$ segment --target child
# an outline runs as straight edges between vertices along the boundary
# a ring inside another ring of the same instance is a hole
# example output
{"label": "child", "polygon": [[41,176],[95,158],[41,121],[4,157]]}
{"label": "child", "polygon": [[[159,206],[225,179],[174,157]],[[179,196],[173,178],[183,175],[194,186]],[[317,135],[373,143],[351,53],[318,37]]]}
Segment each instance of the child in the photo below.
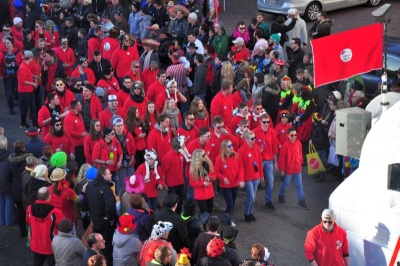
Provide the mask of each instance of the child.
{"label": "child", "polygon": [[234,110],[234,117],[233,117],[229,128],[231,132],[235,132],[238,128],[241,120],[250,120],[250,116],[249,109],[246,103],[247,102],[241,102],[238,106],[238,108]]}
{"label": "child", "polygon": [[245,142],[243,138],[243,134],[248,130],[249,130],[249,121],[245,119],[241,120],[239,125],[235,132],[234,133],[235,137],[237,140],[237,142],[239,145],[236,150],[237,150],[241,147],[242,147]]}
{"label": "child", "polygon": [[287,140],[287,130],[292,127],[291,123],[289,123],[289,112],[286,110],[282,110],[280,114],[280,122],[276,125],[275,130],[280,144],[279,145],[279,149],[283,143]]}
{"label": "child", "polygon": [[305,78],[304,69],[299,68],[299,69],[296,70],[296,77],[297,79],[295,83],[299,83],[303,85],[307,85],[307,84],[309,81]]}
{"label": "child", "polygon": [[[327,156],[326,152],[329,148],[329,141],[327,129],[325,127],[321,122],[322,122],[322,116],[317,112],[315,112],[312,117],[313,123],[313,128],[311,138],[309,142],[309,144],[310,144],[314,145],[317,152],[324,166],[326,165]],[[325,172],[324,172],[317,174],[312,178],[316,178],[316,182],[324,182],[325,180]]]}

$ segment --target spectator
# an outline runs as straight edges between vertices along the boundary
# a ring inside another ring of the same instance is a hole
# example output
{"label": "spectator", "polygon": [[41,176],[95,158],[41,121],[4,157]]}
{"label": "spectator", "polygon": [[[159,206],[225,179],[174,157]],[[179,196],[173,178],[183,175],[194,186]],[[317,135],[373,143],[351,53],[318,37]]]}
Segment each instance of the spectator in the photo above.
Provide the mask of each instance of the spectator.
{"label": "spectator", "polygon": [[185,17],[189,15],[186,8],[181,7],[177,8],[174,7],[174,11],[176,12],[176,18],[173,23],[170,32],[173,37],[177,39],[184,40],[188,31],[189,25],[187,20]]}
{"label": "spectator", "polygon": [[141,40],[146,39],[151,37],[151,34],[149,29],[147,28],[150,27],[152,24],[151,19],[152,19],[150,15],[149,14],[150,10],[146,7],[142,7],[140,10],[140,21],[139,25],[140,29],[139,38]]}
{"label": "spectator", "polygon": [[53,207],[50,203],[50,191],[46,186],[39,189],[37,196],[38,200],[28,207],[26,211],[27,215],[26,220],[30,228],[29,244],[33,254],[33,265],[43,265],[46,260],[48,265],[55,265],[55,260],[52,248],[52,241],[54,236],[58,234],[58,226],[60,222],[64,217],[61,211]]}
{"label": "spectator", "polygon": [[231,124],[233,108],[232,95],[233,86],[231,81],[224,80],[221,84],[221,91],[212,99],[211,106],[211,119],[214,119],[215,116],[219,115],[226,124],[229,125]]}
{"label": "spectator", "polygon": [[112,65],[107,65],[103,67],[104,78],[100,79],[98,83],[97,84],[98,87],[102,87],[103,88],[107,91],[107,95],[117,95],[120,89],[120,85],[118,79],[114,76],[114,72],[115,70],[110,66]]}
{"label": "spectator", "polygon": [[193,250],[194,244],[198,236],[201,232],[204,232],[204,226],[202,221],[201,221],[196,213],[196,203],[194,199],[190,198],[185,201],[183,211],[181,214],[181,217],[184,221],[186,225],[188,233],[189,243],[189,250]]}
{"label": "spectator", "polygon": [[113,116],[116,115],[123,117],[123,109],[118,106],[118,103],[116,95],[112,94],[108,96],[108,108],[107,108],[100,112],[99,116],[99,120],[101,125],[102,130],[103,129],[110,126],[110,121]]}
{"label": "spectator", "polygon": [[207,223],[207,227],[205,232],[201,232],[197,238],[194,244],[193,252],[192,257],[195,264],[199,263],[202,258],[207,256],[207,246],[210,240],[214,238],[215,237],[219,237],[218,230],[220,226],[220,221],[217,216],[211,216]]}
{"label": "spectator", "polygon": [[73,224],[70,220],[65,218],[59,222],[58,227],[59,232],[57,236],[56,235],[52,241],[51,246],[54,253],[54,258],[57,265],[74,266],[82,264],[82,257],[85,252],[85,248],[81,241],[76,235],[72,233],[73,228]]}
{"label": "spectator", "polygon": [[65,20],[65,24],[66,28],[64,32],[64,36],[61,37],[63,38],[67,38],[68,40],[69,46],[74,50],[76,49],[78,41],[78,26],[77,28],[74,24],[74,18],[72,17],[67,17]]}
{"label": "spectator", "polygon": [[87,264],[89,266],[106,266],[107,264],[107,262],[104,256],[100,254],[96,254],[98,255],[94,255],[88,259]]}
{"label": "spectator", "polygon": [[139,254],[141,247],[141,243],[137,236],[134,232],[136,226],[135,222],[135,218],[132,214],[125,213],[120,216],[117,225],[117,229],[114,234],[113,239],[113,261],[114,265],[137,265],[137,255]]}
{"label": "spectator", "polygon": [[136,2],[133,2],[131,6],[131,11],[133,11],[129,14],[128,25],[129,23],[130,34],[136,39],[140,39],[140,13],[141,15],[140,8],[140,3]]}
{"label": "spectator", "polygon": [[31,153],[37,158],[39,158],[42,154],[43,149],[47,144],[42,141],[39,136],[40,134],[40,129],[39,129],[35,127],[31,127],[25,132],[30,139],[25,145],[25,149],[26,151]]}
{"label": "spectator", "polygon": [[[91,259],[91,258],[96,256],[97,255],[102,255],[102,251],[101,250],[105,248],[105,241],[100,233],[93,233],[88,237],[87,242],[88,247],[83,255],[82,260],[82,265],[84,266],[88,266]],[[101,266],[103,266],[102,263]]]}
{"label": "spectator", "polygon": [[[136,225],[134,232],[138,235],[139,239],[142,243],[146,241],[150,237],[152,230],[153,223],[152,218],[146,202],[143,197],[139,194],[136,193],[139,192],[144,188],[144,182],[140,180],[144,177],[138,176],[132,184],[130,177],[125,178],[126,188],[126,194],[130,195],[129,200],[129,207],[127,210],[127,212],[135,217],[135,221]],[[124,195],[121,198],[121,213],[122,210]]]}
{"label": "spectator", "polygon": [[241,262],[239,254],[235,245],[235,240],[237,236],[238,232],[238,230],[231,226],[227,226],[222,229],[221,234],[221,238],[225,243],[224,253],[222,255],[223,258],[230,262],[232,266],[238,266],[242,263]]}
{"label": "spectator", "polygon": [[301,41],[303,50],[307,50],[308,37],[307,34],[307,29],[305,21],[300,17],[298,9],[292,8],[288,10],[288,14],[290,17],[286,20],[285,25],[287,26],[291,24],[294,19],[296,19],[296,23],[292,30],[291,30],[287,32],[287,36],[285,44],[288,57],[290,56],[291,50],[291,46],[290,41],[294,38],[299,38]]}
{"label": "spectator", "polygon": [[33,203],[34,202],[33,200],[31,186],[31,172],[34,170],[38,163],[38,159],[32,156],[30,156],[26,158],[26,166],[23,172],[22,173],[21,179],[22,191],[22,202],[23,208],[26,212],[27,207]]}
{"label": "spectator", "polygon": [[74,148],[74,144],[71,136],[70,133],[64,130],[61,119],[57,117],[55,117],[52,121],[49,133],[47,133],[44,139],[46,143],[52,146],[53,150],[54,153],[58,151],[63,151],[71,158],[75,158],[74,152],[75,152]]}
{"label": "spectator", "polygon": [[88,56],[88,45],[89,37],[87,34],[86,29],[82,28],[81,27],[78,31],[78,38],[77,47],[75,51],[75,54],[76,58],[85,57],[87,58]]}
{"label": "spectator", "polygon": [[[38,163],[38,164],[31,173],[31,181],[30,179],[31,187],[31,192],[32,200],[34,201],[38,199],[37,195],[40,188],[49,186],[49,184],[52,184],[48,176],[48,169],[46,165],[42,164],[40,164],[40,159]],[[50,161],[49,164],[50,166]]]}
{"label": "spectator", "polygon": [[219,238],[216,237],[211,240],[210,241],[207,246],[207,257],[203,257],[197,265],[202,266],[210,266],[214,265],[223,266],[231,266],[231,264],[229,261],[222,257],[224,250],[225,245],[224,241]]}
{"label": "spectator", "polygon": [[146,266],[168,265],[172,265],[170,264],[172,260],[172,258],[171,260],[172,254],[168,248],[167,246],[160,246],[155,250],[154,255],[154,259],[149,262],[146,263]]}
{"label": "spectator", "polygon": [[254,243],[251,249],[251,259],[245,260],[245,262],[254,262],[256,266],[257,265],[264,265],[262,266],[270,265],[267,261],[270,255],[267,248],[265,248],[262,244],[258,243],[255,244]]}
{"label": "spectator", "polygon": [[8,158],[12,152],[7,150],[7,138],[4,136],[0,136],[0,226],[12,226],[14,222],[14,201],[13,196],[11,192],[11,181],[7,179],[8,167]]}
{"label": "spectator", "polygon": [[122,41],[121,47],[117,48],[113,53],[111,59],[111,65],[115,70],[116,74],[115,75],[122,84],[122,79],[129,70],[132,62],[139,59],[139,54],[136,42],[132,35],[126,34]]}
{"label": "spectator", "polygon": [[221,56],[223,60],[226,60],[228,52],[229,52],[229,38],[222,23],[223,22],[217,22],[214,27],[216,35],[216,36],[213,42],[213,47],[214,45],[217,54]]}
{"label": "spectator", "polygon": [[167,114],[162,114],[158,116],[158,118],[157,123],[154,128],[149,134],[147,141],[147,149],[149,150],[154,149],[157,153],[159,159],[161,162],[164,156],[171,148],[172,135],[169,129],[170,119]]}
{"label": "spectator", "polygon": [[89,62],[88,66],[93,72],[95,76],[95,83],[91,85],[97,84],[97,83],[100,79],[104,79],[105,77],[103,70],[104,68],[105,70],[106,66],[111,65],[111,63],[109,60],[102,57],[100,50],[97,50],[93,51],[93,60]]}
{"label": "spectator", "polygon": [[327,16],[326,11],[322,10],[317,15],[317,20],[314,24],[309,31],[309,36],[313,38],[314,39],[320,38],[325,36],[329,36],[331,33],[331,29],[333,22],[333,21],[328,19]]}

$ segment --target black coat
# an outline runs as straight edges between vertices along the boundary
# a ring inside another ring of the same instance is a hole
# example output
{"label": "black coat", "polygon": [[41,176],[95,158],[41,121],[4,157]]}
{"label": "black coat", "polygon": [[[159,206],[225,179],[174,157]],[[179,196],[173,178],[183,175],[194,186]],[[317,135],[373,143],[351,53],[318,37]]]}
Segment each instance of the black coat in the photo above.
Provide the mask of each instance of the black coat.
{"label": "black coat", "polygon": [[159,221],[170,222],[173,224],[173,229],[169,233],[167,240],[172,243],[173,248],[177,251],[185,247],[189,247],[189,242],[188,233],[185,222],[183,220],[177,213],[171,210],[163,210],[156,212],[153,216],[153,222],[155,223]]}
{"label": "black coat", "polygon": [[198,235],[202,232],[204,232],[204,226],[202,222],[200,220],[197,215],[192,216],[188,217],[184,217],[182,213],[181,218],[185,221],[188,232],[189,242],[190,243],[188,247],[191,251],[193,249],[195,241]]}
{"label": "black coat", "polygon": [[194,82],[191,94],[205,94],[207,91],[207,87],[206,80],[208,68],[207,65],[202,63],[197,66],[195,71]]}
{"label": "black coat", "polygon": [[29,29],[30,31],[34,31],[35,29],[35,22],[39,19],[38,12],[35,10],[31,10],[31,11],[27,13],[25,18],[23,24],[24,29]]}
{"label": "black coat", "polygon": [[31,140],[26,143],[25,148],[26,151],[32,153],[34,157],[39,158],[43,155],[43,149],[47,144],[38,138],[32,138]]}
{"label": "black coat", "polygon": [[232,264],[224,258],[222,257],[217,257],[213,258],[209,257],[204,257],[195,265],[200,266],[232,266]]}
{"label": "black coat", "polygon": [[11,180],[9,180],[7,179],[8,167],[8,158],[11,153],[10,151],[6,150],[1,150],[0,153],[0,193],[10,193],[11,191]]}
{"label": "black coat", "polygon": [[25,211],[26,209],[26,208],[34,202],[32,195],[31,184],[31,174],[30,176],[31,171],[26,169],[25,169],[21,175],[22,183],[21,188],[22,186],[22,204],[24,208]]}
{"label": "black coat", "polygon": [[[54,78],[58,78],[59,77],[65,79],[66,75],[65,74],[65,70],[63,64],[63,62],[61,60],[57,59],[56,64],[57,64],[57,68],[54,75]],[[47,84],[49,78],[48,75],[48,70],[42,70],[42,84]]]}
{"label": "black coat", "polygon": [[76,49],[78,41],[78,28],[74,25],[68,28],[67,26],[65,29],[65,33],[64,31],[65,36],[62,36],[68,39],[68,41],[69,47],[70,47],[74,50]]}
{"label": "black coat", "polygon": [[172,43],[172,41],[170,37],[167,38],[161,41],[160,46],[158,51],[158,55],[160,62],[161,66],[162,67],[160,68],[165,70],[170,64],[171,66],[171,61],[169,57],[170,47]]}
{"label": "black coat", "polygon": [[33,155],[30,153],[25,152],[21,154],[16,154],[14,151],[8,158],[8,171],[7,176],[11,181],[11,191],[13,198],[17,201],[21,201],[22,199],[22,173],[25,169],[26,163],[26,158]]}
{"label": "black coat", "polygon": [[297,19],[292,19],[290,24],[288,25],[276,23],[276,22],[271,25],[271,34],[277,33],[281,33],[281,34],[280,44],[283,48],[285,43],[286,39],[287,35],[287,32],[293,29],[296,24]]}
{"label": "black coat", "polygon": [[113,192],[111,188],[114,184],[105,180],[102,176],[98,174],[95,179],[88,184],[84,198],[90,213],[94,228],[100,230],[104,230],[109,227],[110,222],[116,224],[118,217],[116,207],[116,200]]}
{"label": "black coat", "polygon": [[96,79],[96,83],[101,79],[105,79],[105,76],[103,70],[107,65],[111,67],[111,63],[108,59],[102,58],[100,63],[99,64],[94,60],[90,61],[88,65],[89,68],[92,69],[95,75]]}

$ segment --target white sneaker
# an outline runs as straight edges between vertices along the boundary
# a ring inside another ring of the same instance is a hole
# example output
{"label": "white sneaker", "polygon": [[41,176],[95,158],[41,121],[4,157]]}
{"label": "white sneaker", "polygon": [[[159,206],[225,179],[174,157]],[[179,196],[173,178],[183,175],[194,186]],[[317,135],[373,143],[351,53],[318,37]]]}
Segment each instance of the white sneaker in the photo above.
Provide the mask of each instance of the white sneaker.
{"label": "white sneaker", "polygon": [[236,224],[232,221],[231,220],[231,225],[232,227],[236,227]]}

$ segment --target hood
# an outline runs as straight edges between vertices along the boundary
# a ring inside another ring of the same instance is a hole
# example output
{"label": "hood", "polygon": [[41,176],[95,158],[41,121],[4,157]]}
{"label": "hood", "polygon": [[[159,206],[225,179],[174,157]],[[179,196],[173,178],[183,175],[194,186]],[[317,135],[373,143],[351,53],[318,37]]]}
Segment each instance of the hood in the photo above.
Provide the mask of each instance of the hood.
{"label": "hood", "polygon": [[123,248],[127,243],[130,239],[134,237],[134,234],[123,234],[116,230],[114,234],[113,241],[113,245],[119,248]]}
{"label": "hood", "polygon": [[8,160],[12,163],[16,165],[19,165],[26,162],[26,159],[27,157],[33,155],[30,153],[25,153],[16,155],[14,152],[11,155],[10,153]]}
{"label": "hood", "polygon": [[194,129],[194,126],[192,126],[189,128],[186,127],[184,122],[182,122],[182,125],[181,123],[180,128],[184,129],[185,130],[190,131]]}
{"label": "hood", "polygon": [[153,127],[162,133],[166,134],[168,132],[168,128],[167,127],[166,131],[162,131],[159,125],[159,123],[155,123],[157,124]]}
{"label": "hood", "polygon": [[38,200],[33,204],[31,206],[31,211],[33,216],[37,218],[42,218],[42,219],[46,218],[49,214],[54,208],[50,203],[45,201]]}
{"label": "hood", "polygon": [[5,150],[1,150],[0,153],[0,161],[3,161],[9,157],[11,153],[11,151]]}

